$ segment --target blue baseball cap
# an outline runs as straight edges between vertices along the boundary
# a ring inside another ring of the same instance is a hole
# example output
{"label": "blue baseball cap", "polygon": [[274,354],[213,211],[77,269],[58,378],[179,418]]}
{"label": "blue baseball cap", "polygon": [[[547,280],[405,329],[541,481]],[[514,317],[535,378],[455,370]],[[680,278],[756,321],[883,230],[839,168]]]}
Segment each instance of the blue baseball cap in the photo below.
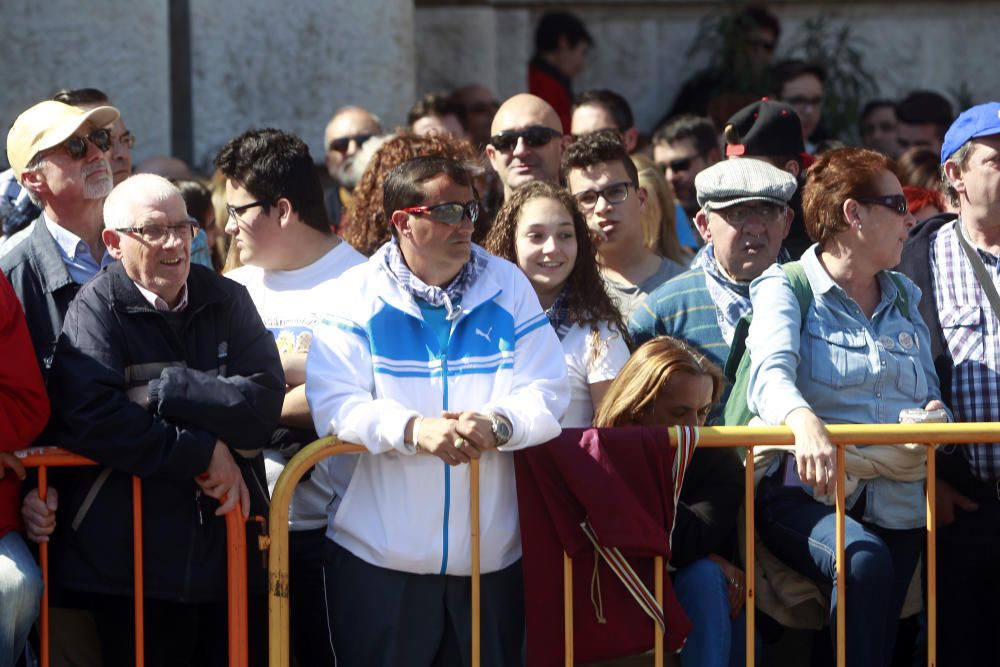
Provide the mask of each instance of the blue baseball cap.
{"label": "blue baseball cap", "polygon": [[990,102],[972,107],[962,112],[949,128],[943,140],[941,151],[941,165],[964,144],[971,139],[980,137],[1000,134],[1000,102]]}

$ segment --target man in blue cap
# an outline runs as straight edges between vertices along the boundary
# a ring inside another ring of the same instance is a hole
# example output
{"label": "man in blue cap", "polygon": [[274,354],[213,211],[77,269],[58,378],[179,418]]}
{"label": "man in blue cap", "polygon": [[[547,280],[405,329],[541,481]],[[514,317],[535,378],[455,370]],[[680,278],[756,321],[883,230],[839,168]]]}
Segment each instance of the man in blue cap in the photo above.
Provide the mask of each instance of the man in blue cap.
{"label": "man in blue cap", "polygon": [[[932,352],[940,379],[943,400],[950,406],[958,422],[1000,421],[1000,301],[996,291],[1000,245],[1000,102],[992,102],[969,108],[958,117],[944,136],[941,152],[942,177],[952,204],[959,212],[932,217],[914,228],[904,248],[900,269],[917,283],[923,293],[919,308],[931,332]],[[1000,627],[1000,494],[1000,443],[983,443],[937,450],[938,600],[939,666],[1000,664],[1000,642],[995,628]]]}

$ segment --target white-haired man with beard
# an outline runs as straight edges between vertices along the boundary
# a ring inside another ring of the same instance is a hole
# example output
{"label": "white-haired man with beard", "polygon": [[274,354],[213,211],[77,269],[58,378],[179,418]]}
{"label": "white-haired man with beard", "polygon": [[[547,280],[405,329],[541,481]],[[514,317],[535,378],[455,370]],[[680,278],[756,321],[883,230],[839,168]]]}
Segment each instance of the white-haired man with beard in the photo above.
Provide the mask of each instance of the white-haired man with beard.
{"label": "white-haired man with beard", "polygon": [[7,138],[7,156],[16,178],[42,212],[29,236],[0,259],[0,268],[11,282],[24,310],[33,345],[43,373],[46,377],[65,313],[79,287],[95,275],[102,266],[113,261],[102,240],[104,200],[114,185],[109,160],[111,134],[107,127],[118,119],[120,113],[114,107],[100,106],[85,110],[56,101],[44,101],[26,110],[15,121]]}

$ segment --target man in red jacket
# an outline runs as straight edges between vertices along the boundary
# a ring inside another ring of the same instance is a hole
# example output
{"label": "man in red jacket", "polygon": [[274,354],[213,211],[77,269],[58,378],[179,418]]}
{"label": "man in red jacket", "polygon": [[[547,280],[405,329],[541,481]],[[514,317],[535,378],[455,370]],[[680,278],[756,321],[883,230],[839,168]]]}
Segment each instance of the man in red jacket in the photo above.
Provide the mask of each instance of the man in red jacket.
{"label": "man in red jacket", "polygon": [[5,361],[0,367],[0,666],[13,665],[21,654],[30,628],[37,616],[42,589],[41,575],[19,532],[20,522],[18,503],[20,480],[25,478],[25,469],[12,452],[28,445],[43,430],[49,415],[49,403],[20,305],[14,292],[6,278],[0,277],[0,349],[4,349]]}
{"label": "man in red jacket", "polygon": [[528,92],[541,98],[550,104],[558,114],[563,128],[571,127],[571,104],[573,97],[571,81],[584,67],[588,51],[593,44],[593,39],[580,19],[569,12],[549,12],[544,15],[538,24],[535,37],[535,55],[529,64],[528,81]]}

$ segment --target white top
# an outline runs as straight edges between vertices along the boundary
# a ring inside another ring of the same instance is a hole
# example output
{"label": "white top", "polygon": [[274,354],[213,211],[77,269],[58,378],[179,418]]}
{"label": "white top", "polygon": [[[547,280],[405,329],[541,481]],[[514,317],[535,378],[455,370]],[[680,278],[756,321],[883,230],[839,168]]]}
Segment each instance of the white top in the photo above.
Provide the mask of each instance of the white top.
{"label": "white top", "polygon": [[568,373],[570,388],[570,402],[566,412],[560,423],[563,428],[591,428],[595,411],[590,392],[590,384],[614,379],[631,354],[622,334],[611,328],[607,322],[601,322],[598,328],[600,340],[596,350],[592,344],[592,330],[590,326],[573,325],[561,342]]}
{"label": "white top", "polygon": [[[366,258],[344,241],[313,263],[302,268],[289,271],[267,270],[254,266],[244,266],[227,273],[226,277],[245,285],[265,325],[275,338],[280,353],[308,352],[312,338],[312,329],[317,320],[317,312],[329,307],[319,295],[336,294],[336,289],[329,286],[347,269],[365,262]],[[326,526],[326,509],[333,495],[332,486],[324,466],[316,466],[308,480],[299,483],[293,496],[289,513],[289,526],[291,530],[317,529]],[[286,463],[284,457],[275,449],[264,449],[266,475],[269,493],[273,493],[275,484]]]}

